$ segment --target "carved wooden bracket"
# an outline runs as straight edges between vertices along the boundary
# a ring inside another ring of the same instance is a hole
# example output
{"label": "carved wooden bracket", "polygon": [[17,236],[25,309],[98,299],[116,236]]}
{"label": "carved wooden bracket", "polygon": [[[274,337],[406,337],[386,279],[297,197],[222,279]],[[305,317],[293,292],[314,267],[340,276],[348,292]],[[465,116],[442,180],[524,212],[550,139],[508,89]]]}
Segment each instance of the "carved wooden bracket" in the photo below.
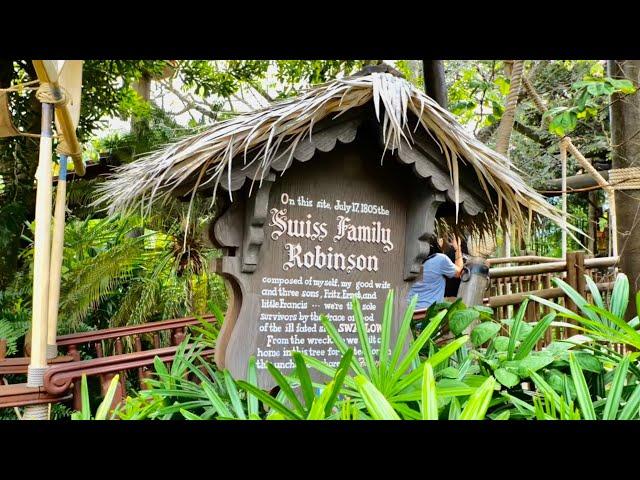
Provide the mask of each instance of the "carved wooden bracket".
{"label": "carved wooden bracket", "polygon": [[244,227],[245,234],[242,242],[242,273],[253,273],[257,267],[260,249],[264,240],[264,224],[266,220],[268,212],[268,208],[269,194],[275,178],[275,174],[270,174],[263,179],[256,193],[247,199]]}
{"label": "carved wooden bracket", "polygon": [[407,215],[407,224],[405,238],[405,252],[404,281],[414,280],[420,273],[422,264],[429,254],[430,249],[428,240],[430,235],[434,233],[435,218],[438,207],[445,201],[445,194],[422,187],[417,189],[414,197],[408,208]]}

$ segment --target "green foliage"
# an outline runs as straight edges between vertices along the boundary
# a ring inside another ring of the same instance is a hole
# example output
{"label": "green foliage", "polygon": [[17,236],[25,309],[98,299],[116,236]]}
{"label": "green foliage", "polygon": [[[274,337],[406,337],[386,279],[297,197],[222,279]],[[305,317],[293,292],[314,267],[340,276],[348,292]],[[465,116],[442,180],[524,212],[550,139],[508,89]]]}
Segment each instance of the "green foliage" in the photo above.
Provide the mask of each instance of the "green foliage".
{"label": "green foliage", "polygon": [[[266,419],[313,420],[331,419],[340,412],[333,410],[342,388],[348,371],[348,367],[352,359],[353,351],[349,349],[341,360],[333,379],[321,389],[321,393],[318,395],[303,357],[299,352],[292,352],[292,356],[295,362],[295,380],[288,379],[276,368],[272,364],[268,364],[268,370],[276,382],[287,401],[288,405],[268,395],[254,384],[238,380],[237,385],[257,398],[266,406],[271,408],[272,412]],[[302,397],[301,401],[294,389],[299,389]]]}
{"label": "green foliage", "polygon": [[576,97],[575,105],[568,107],[558,107],[548,110],[544,116],[551,118],[548,128],[550,132],[559,136],[564,136],[576,129],[578,120],[594,118],[598,112],[599,106],[597,102],[601,97],[608,97],[615,93],[626,94],[633,94],[636,90],[632,83],[628,80],[623,80],[610,78],[586,77],[585,80],[577,82],[572,85],[572,89],[575,93]]}
{"label": "green foliage", "polygon": [[94,417],[92,416],[89,397],[89,393],[86,375],[83,374],[81,384],[81,403],[82,401],[81,411],[71,413],[71,420],[105,420],[115,418],[113,413],[110,415],[111,406],[115,395],[119,380],[119,375],[115,375],[111,381],[104,398],[98,407]]}
{"label": "green foliage", "polygon": [[[628,321],[624,319],[628,304],[629,292],[629,281],[625,274],[619,273],[616,278],[610,300],[607,306],[603,300],[596,284],[590,277],[585,275],[586,282],[592,296],[594,304],[590,303],[574,289],[561,279],[556,278],[552,280],[578,307],[582,315],[577,314],[566,308],[548,300],[533,296],[532,299],[557,311],[559,316],[571,319],[579,323],[575,328],[596,340],[609,343],[620,343],[631,346],[636,350],[640,349],[640,333],[636,330],[640,323],[637,316]],[[636,295],[636,301],[640,303],[639,291]],[[635,353],[633,359],[637,358],[639,354]]]}
{"label": "green foliage", "polygon": [[25,334],[30,327],[31,319],[31,310],[24,305],[23,296],[25,291],[8,290],[0,293],[0,339],[4,339],[7,343],[6,350],[6,355],[11,356],[18,352],[19,346],[19,341]]}

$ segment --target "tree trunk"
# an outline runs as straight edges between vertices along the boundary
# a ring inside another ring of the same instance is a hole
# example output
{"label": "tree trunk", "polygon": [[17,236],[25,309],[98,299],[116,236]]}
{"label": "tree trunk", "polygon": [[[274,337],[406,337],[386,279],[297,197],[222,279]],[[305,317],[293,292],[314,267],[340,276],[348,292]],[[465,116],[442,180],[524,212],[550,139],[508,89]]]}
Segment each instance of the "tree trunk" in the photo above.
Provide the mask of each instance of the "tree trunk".
{"label": "tree trunk", "polygon": [[[132,86],[136,91],[146,102],[150,102],[151,94],[151,76],[145,72],[136,82],[133,82]],[[137,137],[150,127],[146,118],[140,118],[134,115],[131,117],[131,130]]]}
{"label": "tree trunk", "polygon": [[448,108],[448,98],[445,77],[444,64],[442,60],[424,60],[423,62],[424,68],[423,69],[426,94],[435,100],[438,104],[444,108]]}
{"label": "tree trunk", "polygon": [[[630,298],[627,316],[631,318],[636,315],[635,293],[640,289],[640,227],[637,220],[640,216],[640,190],[616,190],[616,212],[618,225],[618,250],[621,258],[620,265],[621,270],[628,276],[630,284]],[[610,109],[611,135],[612,149],[612,169],[618,169],[633,167],[640,167],[640,137],[638,133],[640,129],[640,92],[632,95],[613,94]],[[610,60],[608,65],[609,69],[609,75],[614,78],[625,78],[631,81],[637,88],[640,80],[640,60]]]}

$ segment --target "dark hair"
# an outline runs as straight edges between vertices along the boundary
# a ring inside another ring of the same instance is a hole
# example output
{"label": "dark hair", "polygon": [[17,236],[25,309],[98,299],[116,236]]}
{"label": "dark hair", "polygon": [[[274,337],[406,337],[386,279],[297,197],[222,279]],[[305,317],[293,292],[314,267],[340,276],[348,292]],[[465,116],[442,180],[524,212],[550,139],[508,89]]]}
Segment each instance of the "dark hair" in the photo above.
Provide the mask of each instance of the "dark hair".
{"label": "dark hair", "polygon": [[429,246],[430,248],[429,252],[429,256],[430,256],[437,253],[442,253],[442,250],[438,242],[438,238],[436,235],[432,234],[429,238]]}

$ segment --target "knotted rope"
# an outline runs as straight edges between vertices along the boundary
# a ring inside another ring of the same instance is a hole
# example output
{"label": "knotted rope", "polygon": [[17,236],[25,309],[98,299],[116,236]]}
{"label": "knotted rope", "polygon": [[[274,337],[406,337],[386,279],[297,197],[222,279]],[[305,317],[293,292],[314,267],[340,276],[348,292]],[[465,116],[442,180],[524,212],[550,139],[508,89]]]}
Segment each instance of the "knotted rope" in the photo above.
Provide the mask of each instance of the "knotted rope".
{"label": "knotted rope", "polygon": [[507,98],[504,112],[497,130],[496,151],[506,156],[508,151],[509,142],[515,119],[515,113],[520,92],[523,73],[524,62],[521,60],[513,60],[510,82],[510,89]]}
{"label": "knotted rope", "polygon": [[64,88],[58,86],[54,86],[50,83],[42,83],[36,92],[36,98],[42,103],[47,103],[52,104],[56,106],[61,106],[67,104],[69,101],[69,96]]}
{"label": "knotted rope", "polygon": [[629,167],[625,168],[613,169],[609,170],[609,183],[612,184],[615,190],[640,190],[640,167]]}

